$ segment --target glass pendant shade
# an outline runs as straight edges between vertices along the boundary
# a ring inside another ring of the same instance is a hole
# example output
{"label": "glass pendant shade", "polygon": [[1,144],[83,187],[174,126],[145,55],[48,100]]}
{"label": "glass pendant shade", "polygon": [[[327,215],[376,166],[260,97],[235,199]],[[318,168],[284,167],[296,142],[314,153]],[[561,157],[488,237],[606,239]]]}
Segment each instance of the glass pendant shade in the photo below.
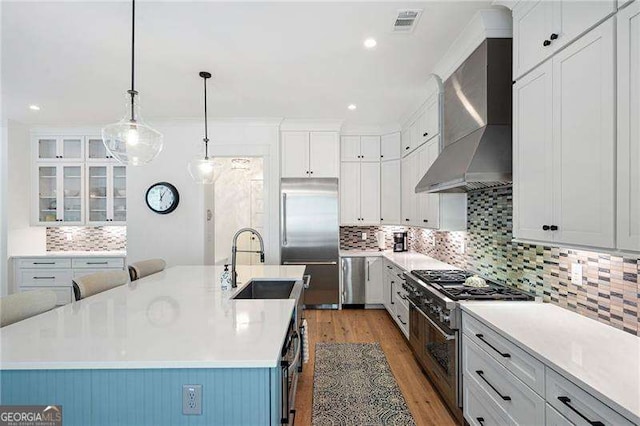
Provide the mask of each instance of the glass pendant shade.
{"label": "glass pendant shade", "polygon": [[121,121],[105,126],[102,130],[102,139],[105,146],[109,153],[115,157],[120,163],[135,166],[145,164],[151,162],[162,151],[163,145],[163,135],[143,122],[138,111],[139,107],[134,101],[133,110],[134,114],[130,114],[130,105],[127,106],[127,113]]}
{"label": "glass pendant shade", "polygon": [[213,184],[217,176],[216,170],[220,166],[211,158],[195,157],[188,164],[188,169],[189,173],[195,182],[201,184]]}

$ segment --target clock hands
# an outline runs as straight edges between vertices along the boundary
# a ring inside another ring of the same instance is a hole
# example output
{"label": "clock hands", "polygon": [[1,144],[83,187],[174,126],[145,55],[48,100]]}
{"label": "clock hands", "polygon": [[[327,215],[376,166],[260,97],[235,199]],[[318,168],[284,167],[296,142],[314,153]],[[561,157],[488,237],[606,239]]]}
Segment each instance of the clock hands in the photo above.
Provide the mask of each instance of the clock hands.
{"label": "clock hands", "polygon": [[159,201],[162,202],[163,196],[165,195],[166,191],[167,190],[163,191],[160,195],[160,197]]}

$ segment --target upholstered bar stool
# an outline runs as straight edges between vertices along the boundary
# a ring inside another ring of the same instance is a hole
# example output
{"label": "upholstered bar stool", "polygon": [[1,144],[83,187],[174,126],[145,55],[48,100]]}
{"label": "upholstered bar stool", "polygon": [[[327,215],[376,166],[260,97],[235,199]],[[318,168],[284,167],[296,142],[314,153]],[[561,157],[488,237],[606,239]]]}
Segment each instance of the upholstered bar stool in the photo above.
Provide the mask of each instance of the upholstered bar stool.
{"label": "upholstered bar stool", "polygon": [[73,285],[75,300],[80,300],[85,298],[116,287],[126,284],[129,278],[126,271],[111,271],[107,272],[100,272],[84,276],[73,280]]}
{"label": "upholstered bar stool", "polygon": [[53,309],[56,305],[57,298],[55,292],[48,290],[32,290],[13,294],[0,299],[0,328],[8,325]]}
{"label": "upholstered bar stool", "polygon": [[166,262],[162,259],[151,259],[142,261],[129,265],[129,273],[131,282],[149,275],[151,275],[164,270],[166,266]]}

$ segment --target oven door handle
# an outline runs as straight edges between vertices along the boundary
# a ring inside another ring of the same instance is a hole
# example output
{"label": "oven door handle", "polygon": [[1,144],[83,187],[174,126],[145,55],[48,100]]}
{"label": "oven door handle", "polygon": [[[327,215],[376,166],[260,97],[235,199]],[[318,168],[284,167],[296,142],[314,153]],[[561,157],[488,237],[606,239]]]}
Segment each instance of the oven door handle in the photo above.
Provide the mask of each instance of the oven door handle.
{"label": "oven door handle", "polygon": [[289,368],[289,375],[291,375],[297,367],[297,366],[301,352],[301,341],[299,333],[295,330],[293,333],[292,339],[296,339],[297,341],[297,346],[294,357],[292,359],[288,368]]}
{"label": "oven door handle", "polygon": [[417,306],[411,299],[407,298],[408,302],[424,317],[429,321],[432,326],[436,328],[439,332],[447,341],[456,339],[456,335],[451,335],[447,333],[443,330],[429,317],[419,308]]}

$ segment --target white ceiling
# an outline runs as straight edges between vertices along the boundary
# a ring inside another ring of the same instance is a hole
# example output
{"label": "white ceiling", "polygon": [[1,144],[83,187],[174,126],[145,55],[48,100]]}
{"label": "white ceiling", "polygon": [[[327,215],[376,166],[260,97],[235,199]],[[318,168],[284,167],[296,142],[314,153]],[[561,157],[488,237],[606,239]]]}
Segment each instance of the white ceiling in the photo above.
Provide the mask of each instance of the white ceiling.
{"label": "white ceiling", "polygon": [[[198,76],[198,71],[207,70],[214,74],[209,86],[210,117],[269,117],[343,119],[352,125],[373,125],[393,123],[420,101],[427,76],[474,13],[491,5],[489,1],[396,2],[290,2],[286,3],[206,2],[183,2],[141,2],[137,3],[136,84],[140,92],[144,117],[153,119],[198,117],[202,116],[202,81]],[[2,2],[2,74],[4,113],[7,118],[33,124],[94,124],[117,121],[125,112],[125,93],[129,86],[130,2]],[[414,32],[409,35],[391,32],[394,16],[400,8],[423,8],[424,12]],[[375,37],[379,43],[373,51],[364,49],[362,43],[366,37]],[[41,112],[29,111],[29,104],[41,105]],[[357,111],[346,110],[349,103],[357,104]]]}

